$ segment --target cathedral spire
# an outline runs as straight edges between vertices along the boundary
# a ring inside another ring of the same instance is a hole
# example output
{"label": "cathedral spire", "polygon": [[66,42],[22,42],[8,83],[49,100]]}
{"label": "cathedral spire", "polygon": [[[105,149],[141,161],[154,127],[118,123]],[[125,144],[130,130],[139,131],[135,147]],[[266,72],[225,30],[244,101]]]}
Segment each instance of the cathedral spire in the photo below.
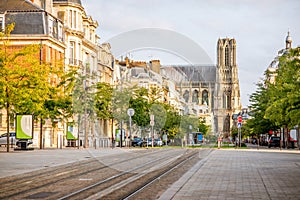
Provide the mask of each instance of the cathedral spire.
{"label": "cathedral spire", "polygon": [[288,29],[288,34],[286,38],[286,49],[290,49],[291,48],[292,40],[291,35],[290,37],[290,32]]}

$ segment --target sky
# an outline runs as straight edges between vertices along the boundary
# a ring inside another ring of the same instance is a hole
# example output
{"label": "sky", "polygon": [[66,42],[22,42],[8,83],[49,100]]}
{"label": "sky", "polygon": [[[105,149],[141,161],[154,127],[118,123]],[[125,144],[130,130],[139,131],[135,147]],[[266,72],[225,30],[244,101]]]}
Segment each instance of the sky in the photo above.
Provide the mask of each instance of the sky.
{"label": "sky", "polygon": [[[272,61],[276,56],[279,50],[285,48],[285,39],[289,30],[293,41],[292,47],[300,46],[300,1],[296,0],[184,0],[179,1],[169,0],[82,0],[82,4],[85,9],[86,13],[99,23],[97,33],[100,37],[100,43],[107,42],[112,38],[126,32],[139,29],[148,28],[153,28],[170,30],[183,35],[192,40],[204,49],[215,65],[217,62],[217,42],[219,38],[235,38],[237,46],[237,59],[241,96],[242,107],[250,106],[249,97],[256,89],[256,84],[262,80],[264,72]],[[134,60],[139,60],[160,59],[162,64],[174,64],[181,61],[169,55],[163,55],[150,50],[142,52],[134,52],[132,56]]]}

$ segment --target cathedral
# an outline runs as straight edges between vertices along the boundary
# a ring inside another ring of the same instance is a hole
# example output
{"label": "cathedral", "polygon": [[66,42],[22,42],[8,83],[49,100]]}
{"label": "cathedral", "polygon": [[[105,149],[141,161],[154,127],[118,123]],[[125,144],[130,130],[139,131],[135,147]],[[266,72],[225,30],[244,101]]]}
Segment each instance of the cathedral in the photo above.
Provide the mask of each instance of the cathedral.
{"label": "cathedral", "polygon": [[218,136],[225,138],[229,137],[231,128],[235,124],[231,116],[240,112],[242,108],[240,100],[240,91],[238,75],[238,67],[236,61],[236,43],[235,39],[223,38],[225,39],[219,39],[217,45],[217,64],[209,66],[199,65],[165,66],[161,66],[161,74],[167,76],[175,82],[177,91],[179,91],[180,95],[183,99],[184,103],[183,114],[194,115],[205,119],[207,124],[211,125],[211,132]]}

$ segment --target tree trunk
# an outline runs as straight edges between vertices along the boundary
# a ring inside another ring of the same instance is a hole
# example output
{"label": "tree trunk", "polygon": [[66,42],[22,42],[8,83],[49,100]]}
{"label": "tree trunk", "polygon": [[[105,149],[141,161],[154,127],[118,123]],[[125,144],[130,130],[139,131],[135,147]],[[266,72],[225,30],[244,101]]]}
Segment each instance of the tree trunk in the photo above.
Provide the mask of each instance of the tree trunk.
{"label": "tree trunk", "polygon": [[42,132],[43,124],[43,120],[44,119],[40,118],[40,139],[39,143],[40,141],[39,147],[40,145],[40,149],[43,149],[43,130]]}
{"label": "tree trunk", "polygon": [[[7,152],[9,152],[9,139],[10,133],[9,135],[10,129],[9,130],[10,120],[10,114],[9,103],[8,101],[6,105],[7,117]],[[7,88],[6,91],[7,93]],[[7,94],[6,96],[8,96]]]}

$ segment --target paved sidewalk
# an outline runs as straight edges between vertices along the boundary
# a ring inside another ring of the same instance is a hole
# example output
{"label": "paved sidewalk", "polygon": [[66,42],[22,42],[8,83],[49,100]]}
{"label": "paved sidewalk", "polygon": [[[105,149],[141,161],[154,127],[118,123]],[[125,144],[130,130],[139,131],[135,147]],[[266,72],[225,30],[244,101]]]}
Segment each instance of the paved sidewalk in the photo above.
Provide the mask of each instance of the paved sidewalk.
{"label": "paved sidewalk", "polygon": [[266,200],[300,199],[300,156],[299,151],[287,152],[262,151],[254,150],[214,150],[209,156],[204,159],[199,161],[195,166],[180,179],[171,186],[160,198],[161,200],[172,199],[178,200],[185,199],[210,199],[214,200],[217,199],[224,200],[251,199],[255,200],[259,199]]}
{"label": "paved sidewalk", "polygon": [[67,148],[62,149],[48,149],[42,150],[36,149],[32,151],[12,151],[8,153],[3,151],[0,154],[0,178],[28,172],[55,166],[61,165],[78,161],[82,160],[86,160],[94,157],[97,158],[109,155],[118,154],[125,154],[129,151],[134,151],[135,149],[118,148],[110,149],[112,148],[94,149],[83,149]]}

